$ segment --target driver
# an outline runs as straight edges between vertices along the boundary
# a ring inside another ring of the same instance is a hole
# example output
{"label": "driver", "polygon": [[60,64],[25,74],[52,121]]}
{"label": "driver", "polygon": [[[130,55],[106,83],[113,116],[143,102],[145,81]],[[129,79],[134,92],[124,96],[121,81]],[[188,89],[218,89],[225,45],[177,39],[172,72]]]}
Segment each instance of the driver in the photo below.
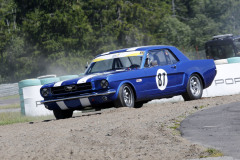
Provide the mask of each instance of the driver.
{"label": "driver", "polygon": [[156,60],[155,60],[153,55],[150,53],[148,53],[144,66],[145,67],[153,67],[158,65]]}

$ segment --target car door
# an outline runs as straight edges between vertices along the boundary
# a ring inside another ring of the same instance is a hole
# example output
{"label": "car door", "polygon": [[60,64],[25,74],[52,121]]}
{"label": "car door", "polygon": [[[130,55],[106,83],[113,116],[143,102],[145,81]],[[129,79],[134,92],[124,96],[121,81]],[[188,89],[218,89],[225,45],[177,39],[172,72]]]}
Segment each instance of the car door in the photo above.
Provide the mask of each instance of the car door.
{"label": "car door", "polygon": [[150,50],[148,51],[147,60],[144,70],[145,77],[144,80],[145,84],[143,90],[144,90],[146,95],[150,97],[165,96],[172,94],[173,94],[178,91],[178,89],[182,86],[183,80],[183,73],[179,73],[178,70],[178,65],[179,61],[175,55],[168,49],[161,49],[157,50]]}

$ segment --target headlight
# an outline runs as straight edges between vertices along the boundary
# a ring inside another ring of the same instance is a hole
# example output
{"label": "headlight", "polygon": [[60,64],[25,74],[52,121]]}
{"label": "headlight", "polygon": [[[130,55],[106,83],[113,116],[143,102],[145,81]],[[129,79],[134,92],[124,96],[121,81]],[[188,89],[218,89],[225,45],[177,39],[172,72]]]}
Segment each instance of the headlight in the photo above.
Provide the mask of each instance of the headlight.
{"label": "headlight", "polygon": [[106,89],[109,85],[108,81],[104,79],[104,80],[101,81],[101,87],[105,89],[105,87]]}
{"label": "headlight", "polygon": [[42,89],[41,93],[43,97],[47,97],[49,94],[49,90],[47,88],[43,88],[45,89]]}

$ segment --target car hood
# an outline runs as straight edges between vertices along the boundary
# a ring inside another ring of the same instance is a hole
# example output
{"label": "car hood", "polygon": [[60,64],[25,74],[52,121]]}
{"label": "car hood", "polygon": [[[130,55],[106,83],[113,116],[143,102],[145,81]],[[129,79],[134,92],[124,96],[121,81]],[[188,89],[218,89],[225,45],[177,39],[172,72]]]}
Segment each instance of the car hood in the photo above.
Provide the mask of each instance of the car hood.
{"label": "car hood", "polygon": [[56,87],[69,85],[76,84],[81,84],[94,81],[105,79],[108,79],[109,76],[125,72],[128,72],[132,70],[117,70],[115,71],[111,71],[107,72],[97,73],[86,75],[84,75],[74,79],[66,80],[58,82],[51,83],[43,85],[43,87],[41,88]]}

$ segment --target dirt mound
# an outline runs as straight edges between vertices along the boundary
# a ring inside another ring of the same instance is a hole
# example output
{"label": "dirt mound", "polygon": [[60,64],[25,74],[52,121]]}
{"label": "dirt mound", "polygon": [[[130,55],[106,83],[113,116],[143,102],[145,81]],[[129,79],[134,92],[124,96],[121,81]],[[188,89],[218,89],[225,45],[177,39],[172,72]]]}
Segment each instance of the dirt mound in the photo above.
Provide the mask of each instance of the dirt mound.
{"label": "dirt mound", "polygon": [[212,98],[206,98],[199,100],[187,102],[169,103],[159,104],[161,103],[146,104],[141,108],[137,109],[129,108],[123,108],[106,110],[99,112],[85,114],[68,119],[62,120],[50,120],[48,121],[0,126],[0,159],[52,159],[116,159],[182,159],[199,158],[206,149],[196,144],[192,144],[188,141],[182,138],[176,129],[179,125],[179,121],[183,120],[186,116],[203,108],[208,108],[214,106],[239,101],[240,95],[229,96]]}

